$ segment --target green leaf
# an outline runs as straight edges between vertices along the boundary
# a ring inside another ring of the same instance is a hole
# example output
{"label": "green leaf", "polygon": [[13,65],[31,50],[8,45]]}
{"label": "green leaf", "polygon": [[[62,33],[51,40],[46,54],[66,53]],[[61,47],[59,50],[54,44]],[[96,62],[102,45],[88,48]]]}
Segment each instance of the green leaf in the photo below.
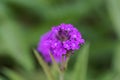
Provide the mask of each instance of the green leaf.
{"label": "green leaf", "polygon": [[1,30],[1,35],[4,45],[6,48],[6,50],[8,54],[9,55],[15,59],[17,63],[21,65],[25,70],[30,71],[34,69],[34,65],[33,60],[31,55],[30,57],[29,47],[28,47],[29,45],[27,41],[26,40],[25,35],[24,37],[24,33],[21,29],[20,26],[9,20],[5,23],[3,25],[2,23]]}
{"label": "green leaf", "polygon": [[120,39],[120,0],[107,0],[109,13],[114,26],[114,28]]}
{"label": "green leaf", "polygon": [[73,73],[73,76],[71,80],[86,80],[87,67],[88,61],[89,45],[87,42],[83,47],[84,48],[81,48],[79,53],[78,54],[77,61],[76,61],[74,69],[72,73]]}
{"label": "green leaf", "polygon": [[100,77],[96,80],[114,80],[115,75],[112,73],[115,73],[111,71],[107,71],[107,72],[102,73],[102,75],[100,75]]}
{"label": "green leaf", "polygon": [[29,71],[33,70],[35,66],[34,65],[33,60],[31,55],[30,57],[29,46],[28,41],[25,39],[27,39],[24,32],[21,28],[23,26],[21,26],[14,20],[13,20],[10,12],[8,7],[3,4],[0,3],[0,10],[2,10],[2,12],[0,12],[0,16],[2,16],[0,24],[1,25],[0,30],[0,40],[1,40],[0,42],[2,42],[3,48],[2,50],[4,51],[4,49],[7,54],[8,52],[8,55],[15,59],[17,63],[21,65],[25,70]]}
{"label": "green leaf", "polygon": [[53,63],[54,68],[60,73],[61,73],[60,69],[58,65],[53,56],[51,53],[49,53]]}
{"label": "green leaf", "polygon": [[42,58],[36,50],[35,49],[33,50],[36,57],[39,63],[42,67],[45,73],[48,78],[48,80],[55,80],[53,75],[52,74],[48,65],[47,64]]}
{"label": "green leaf", "polygon": [[110,13],[111,21],[112,21],[114,26],[112,27],[114,28],[116,33],[117,33],[118,37],[118,42],[115,48],[115,52],[113,62],[113,67],[114,71],[118,74],[117,75],[114,79],[115,80],[119,80],[120,78],[120,0],[107,0],[109,13]]}
{"label": "green leaf", "polygon": [[3,74],[4,72],[6,76],[11,80],[27,80],[25,78],[16,72],[12,70],[5,68],[3,72]]}
{"label": "green leaf", "polygon": [[118,71],[120,72],[120,63],[119,65],[120,61],[120,42],[116,47],[115,51],[114,62],[114,68]]}

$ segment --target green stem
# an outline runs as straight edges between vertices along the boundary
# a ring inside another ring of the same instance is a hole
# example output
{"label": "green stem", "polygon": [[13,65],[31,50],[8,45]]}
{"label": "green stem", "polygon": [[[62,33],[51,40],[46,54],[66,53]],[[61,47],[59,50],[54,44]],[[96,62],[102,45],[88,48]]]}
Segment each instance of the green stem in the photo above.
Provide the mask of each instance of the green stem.
{"label": "green stem", "polygon": [[60,80],[64,80],[64,73],[67,68],[67,66],[69,59],[70,56],[67,56],[65,61],[65,56],[63,56],[62,59],[62,61],[60,69],[61,70],[60,75]]}
{"label": "green stem", "polygon": [[64,72],[61,72],[60,75],[60,80],[64,80]]}
{"label": "green stem", "polygon": [[62,59],[60,67],[60,80],[64,80],[64,75],[65,71],[67,68],[68,62],[70,57],[72,53],[72,51],[68,51],[67,54],[63,55],[62,54]]}
{"label": "green stem", "polygon": [[60,71],[61,71],[59,76],[60,80],[64,80],[64,76],[65,68],[65,61],[64,57],[66,56],[62,56],[62,61],[60,67]]}

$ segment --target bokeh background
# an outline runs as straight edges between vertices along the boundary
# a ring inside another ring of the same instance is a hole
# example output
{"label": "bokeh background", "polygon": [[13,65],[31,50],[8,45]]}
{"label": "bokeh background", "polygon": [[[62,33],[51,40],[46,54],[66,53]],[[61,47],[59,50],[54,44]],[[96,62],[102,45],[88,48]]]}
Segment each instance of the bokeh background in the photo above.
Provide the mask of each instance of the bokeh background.
{"label": "bokeh background", "polygon": [[[90,44],[89,51],[89,57],[86,57],[86,60],[88,60],[88,64],[86,69],[87,73],[86,80],[120,80],[120,0],[0,0],[0,80],[46,80],[46,77],[42,69],[39,65],[37,60],[33,53],[33,49],[36,48],[39,41],[41,35],[50,30],[52,26],[58,25],[61,23],[70,23],[74,25],[75,27],[79,29],[86,41]],[[77,52],[76,52],[74,56],[72,56],[69,62],[67,74],[66,76],[66,80],[69,80],[70,76],[74,67],[74,63],[76,62]],[[83,64],[79,64],[79,65],[83,65],[84,63]]]}

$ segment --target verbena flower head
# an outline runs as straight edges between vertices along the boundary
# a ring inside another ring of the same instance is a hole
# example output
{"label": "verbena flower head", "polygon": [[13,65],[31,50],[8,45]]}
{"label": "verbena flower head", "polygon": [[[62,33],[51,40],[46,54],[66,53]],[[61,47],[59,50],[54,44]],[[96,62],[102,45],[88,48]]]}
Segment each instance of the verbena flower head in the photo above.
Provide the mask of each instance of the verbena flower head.
{"label": "verbena flower head", "polygon": [[65,24],[63,23],[57,26],[52,27],[52,30],[46,33],[42,36],[38,45],[38,48],[37,48],[40,53],[41,51],[41,53],[43,56],[45,60],[45,61],[50,62],[51,62],[51,59],[49,54],[50,52],[52,53],[54,57],[57,62],[61,62],[62,56],[63,56],[69,53],[69,52],[73,52],[74,50],[78,50],[80,47],[80,45],[85,43],[85,41],[82,37],[81,33],[71,24]]}

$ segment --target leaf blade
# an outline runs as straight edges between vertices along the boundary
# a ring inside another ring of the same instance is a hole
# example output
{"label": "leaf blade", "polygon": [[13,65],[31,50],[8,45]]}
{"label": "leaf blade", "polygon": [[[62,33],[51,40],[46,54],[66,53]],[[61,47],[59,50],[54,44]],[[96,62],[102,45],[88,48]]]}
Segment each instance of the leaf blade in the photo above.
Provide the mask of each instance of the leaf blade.
{"label": "leaf blade", "polygon": [[57,63],[54,58],[54,56],[50,53],[49,53],[53,63],[54,68],[60,73],[61,73],[60,69]]}
{"label": "leaf blade", "polygon": [[86,43],[83,48],[83,50],[82,48],[77,58],[77,60],[74,68],[73,75],[71,80],[86,80],[87,67],[88,59],[89,48],[89,44],[87,43]]}
{"label": "leaf blade", "polygon": [[45,73],[48,78],[48,80],[54,80],[54,78],[47,64],[46,62],[45,64],[45,62],[36,50],[35,49],[33,50],[36,57],[39,63],[42,67]]}

